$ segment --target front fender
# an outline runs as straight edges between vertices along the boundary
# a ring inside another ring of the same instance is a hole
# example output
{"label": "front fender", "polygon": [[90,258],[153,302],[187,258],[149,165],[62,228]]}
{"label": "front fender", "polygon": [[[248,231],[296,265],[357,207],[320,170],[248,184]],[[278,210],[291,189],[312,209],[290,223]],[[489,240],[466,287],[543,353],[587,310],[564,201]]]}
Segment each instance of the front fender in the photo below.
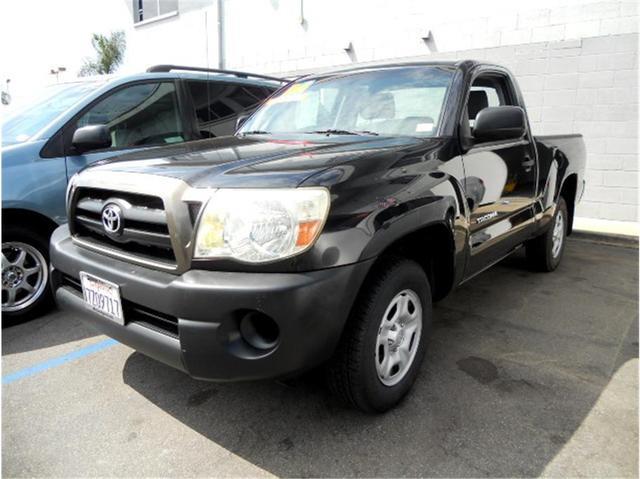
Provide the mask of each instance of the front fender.
{"label": "front fender", "polygon": [[371,219],[371,228],[374,233],[364,248],[359,259],[363,260],[378,256],[398,241],[405,237],[422,229],[438,224],[446,226],[451,232],[452,238],[454,234],[454,221],[457,211],[457,203],[454,196],[432,196],[415,202],[420,204],[415,204],[411,202],[384,210]]}
{"label": "front fender", "polygon": [[390,152],[334,166],[308,179],[304,185],[325,186],[330,190],[332,202],[330,214],[322,234],[311,251],[299,263],[299,267],[310,269],[332,267],[368,260],[381,255],[396,242],[413,233],[430,226],[438,224],[445,225],[456,245],[456,249],[464,252],[466,243],[464,239],[468,232],[468,220],[461,183],[464,173],[461,157],[456,154],[456,144],[440,139],[437,143],[421,144],[413,149]]}
{"label": "front fender", "polygon": [[323,232],[313,249],[305,259],[314,267],[333,267],[372,259],[382,254],[396,242],[407,236],[424,228],[438,224],[445,225],[458,247],[463,251],[465,244],[464,237],[467,232],[465,211],[461,209],[460,198],[464,198],[459,181],[453,176],[442,171],[417,172],[409,168],[377,177],[377,182],[363,181],[361,185],[351,184],[342,188],[336,184],[331,190],[333,202],[332,211]]}
{"label": "front fender", "polygon": [[45,140],[18,145],[3,150],[2,161],[2,196],[3,208],[13,208],[33,211],[61,224],[66,221],[65,200],[65,193],[67,182],[65,158],[40,158],[39,153]]}

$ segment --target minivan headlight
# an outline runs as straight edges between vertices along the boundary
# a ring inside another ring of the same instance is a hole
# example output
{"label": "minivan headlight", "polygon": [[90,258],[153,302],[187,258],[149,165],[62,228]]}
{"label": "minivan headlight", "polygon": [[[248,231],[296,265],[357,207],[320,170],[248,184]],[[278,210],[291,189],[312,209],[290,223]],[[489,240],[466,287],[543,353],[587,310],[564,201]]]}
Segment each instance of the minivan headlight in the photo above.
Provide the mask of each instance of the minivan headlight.
{"label": "minivan headlight", "polygon": [[194,258],[229,258],[244,262],[257,263],[269,262],[285,258],[302,252],[312,246],[321,231],[327,216],[330,202],[328,189],[311,187],[294,189],[220,189],[215,192],[206,204],[198,222],[194,252]]}

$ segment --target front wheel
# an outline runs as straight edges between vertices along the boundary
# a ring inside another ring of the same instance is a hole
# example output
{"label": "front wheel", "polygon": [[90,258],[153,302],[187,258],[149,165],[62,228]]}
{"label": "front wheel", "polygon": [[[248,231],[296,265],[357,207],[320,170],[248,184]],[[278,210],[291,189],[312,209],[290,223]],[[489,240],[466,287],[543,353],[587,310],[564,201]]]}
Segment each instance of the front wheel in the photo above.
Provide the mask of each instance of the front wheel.
{"label": "front wheel", "polygon": [[552,223],[545,233],[531,240],[526,243],[526,253],[529,264],[534,270],[546,272],[550,272],[555,270],[561,261],[565,247],[569,219],[567,206],[564,198],[560,197],[557,204]]}
{"label": "front wheel", "polygon": [[8,226],[4,229],[2,241],[2,315],[11,322],[17,322],[31,318],[46,311],[53,303],[49,283],[48,248],[48,238],[44,238],[38,233],[16,226]]}
{"label": "front wheel", "polygon": [[431,295],[428,280],[423,270],[416,262],[402,258],[390,258],[380,263],[366,282],[349,319],[339,346],[327,369],[327,379],[332,391],[348,403],[366,412],[383,412],[398,404],[411,388],[418,374],[420,365],[423,359],[432,315]]}

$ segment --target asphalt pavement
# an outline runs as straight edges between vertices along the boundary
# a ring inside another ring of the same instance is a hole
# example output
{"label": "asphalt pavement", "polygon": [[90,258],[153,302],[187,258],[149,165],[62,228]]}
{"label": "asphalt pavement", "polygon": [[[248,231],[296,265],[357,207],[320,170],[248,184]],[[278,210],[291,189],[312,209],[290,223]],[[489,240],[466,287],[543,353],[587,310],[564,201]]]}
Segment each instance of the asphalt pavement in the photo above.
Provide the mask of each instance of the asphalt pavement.
{"label": "asphalt pavement", "polygon": [[563,263],[554,274],[528,272],[520,252],[469,282],[436,306],[430,348],[413,391],[397,409],[375,417],[345,408],[327,393],[318,373],[285,383],[264,382],[215,384],[197,381],[92,331],[72,315],[56,311],[40,319],[2,330],[2,471],[4,477],[179,476],[245,477],[250,476],[438,476],[442,477],[519,476],[567,476],[638,477],[638,249],[608,245],[583,239],[568,242]]}

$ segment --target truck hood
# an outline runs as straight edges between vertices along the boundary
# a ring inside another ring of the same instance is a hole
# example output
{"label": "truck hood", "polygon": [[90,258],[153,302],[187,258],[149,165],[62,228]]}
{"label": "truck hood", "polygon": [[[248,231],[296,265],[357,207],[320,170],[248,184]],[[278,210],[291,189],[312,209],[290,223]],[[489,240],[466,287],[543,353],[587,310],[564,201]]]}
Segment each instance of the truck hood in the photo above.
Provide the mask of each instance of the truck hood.
{"label": "truck hood", "polygon": [[327,169],[339,165],[365,159],[382,154],[414,150],[418,146],[424,147],[435,141],[409,137],[296,135],[275,137],[254,136],[245,138],[232,136],[149,149],[99,162],[90,167],[93,171],[97,170],[140,173],[167,176],[180,179],[195,187],[210,188],[233,187],[296,187],[310,177]]}

